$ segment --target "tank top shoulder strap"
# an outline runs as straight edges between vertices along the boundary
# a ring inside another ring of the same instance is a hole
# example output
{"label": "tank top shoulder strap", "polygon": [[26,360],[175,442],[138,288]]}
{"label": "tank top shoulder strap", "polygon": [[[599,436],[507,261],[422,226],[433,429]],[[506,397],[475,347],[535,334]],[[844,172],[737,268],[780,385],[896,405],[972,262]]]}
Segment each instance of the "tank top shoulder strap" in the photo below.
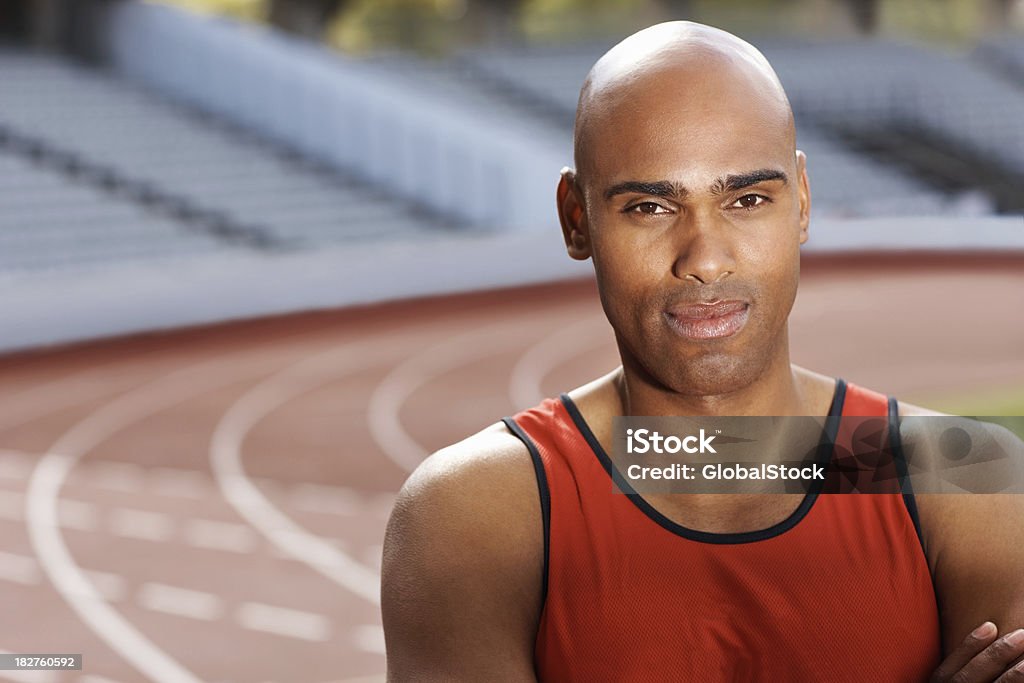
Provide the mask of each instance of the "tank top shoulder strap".
{"label": "tank top shoulder strap", "polygon": [[[558,441],[565,438],[565,434],[560,434],[562,419],[558,412],[565,412],[559,400],[550,397],[537,406],[520,412],[511,417],[506,417],[502,420],[508,430],[520,440],[528,448],[537,481],[541,508],[543,528],[543,546],[542,605],[546,602],[549,571],[551,512],[551,486],[548,472],[559,472],[562,468],[558,466],[562,456]],[[557,481],[553,488],[560,488],[561,484]]]}
{"label": "tank top shoulder strap", "polygon": [[873,391],[852,383],[846,383],[841,380],[845,385],[845,396],[842,411],[843,417],[856,416],[887,417],[888,413],[889,396]]}
{"label": "tank top shoulder strap", "polygon": [[[919,516],[909,475],[909,469],[900,435],[899,408],[897,399],[854,384],[847,384],[845,401],[842,412],[843,417],[857,417],[880,418],[880,424],[861,420],[848,420],[843,422],[837,442],[852,450],[856,449],[858,443],[864,443],[888,456],[882,459],[886,466],[893,469],[892,477],[894,492],[901,495],[907,512],[912,521],[919,541],[923,543]],[[852,432],[859,432],[863,435],[859,436]]]}

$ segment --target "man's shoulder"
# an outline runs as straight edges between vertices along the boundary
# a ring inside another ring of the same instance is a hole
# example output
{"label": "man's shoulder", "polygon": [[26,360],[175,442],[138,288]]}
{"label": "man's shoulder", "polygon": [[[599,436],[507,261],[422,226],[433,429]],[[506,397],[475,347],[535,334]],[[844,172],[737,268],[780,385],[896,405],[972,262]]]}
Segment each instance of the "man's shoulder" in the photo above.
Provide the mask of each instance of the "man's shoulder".
{"label": "man's shoulder", "polygon": [[949,414],[937,411],[925,407],[898,401],[899,415],[901,417],[943,416],[951,417]]}
{"label": "man's shoulder", "polygon": [[520,439],[511,433],[503,423],[497,422],[470,436],[435,452],[420,464],[410,477],[403,488],[402,495],[413,498],[449,490],[454,494],[464,493],[510,478],[517,481],[523,473],[533,473],[528,448]]}
{"label": "man's shoulder", "polygon": [[[412,474],[398,496],[385,536],[381,577],[381,604],[389,657],[389,667],[396,679],[495,680],[492,670],[529,672],[532,660],[532,640],[540,616],[544,554],[542,515],[537,484],[528,449],[499,422],[430,456]],[[507,677],[526,681],[527,673]]]}
{"label": "man's shoulder", "polygon": [[540,553],[543,541],[539,489],[528,448],[501,423],[495,423],[480,432],[436,452],[426,459],[409,478],[398,495],[389,525],[388,535],[392,548],[430,548],[432,562],[459,572],[461,559],[468,553],[478,554],[478,560],[488,556],[495,562],[508,562],[522,555],[523,547],[535,547]]}

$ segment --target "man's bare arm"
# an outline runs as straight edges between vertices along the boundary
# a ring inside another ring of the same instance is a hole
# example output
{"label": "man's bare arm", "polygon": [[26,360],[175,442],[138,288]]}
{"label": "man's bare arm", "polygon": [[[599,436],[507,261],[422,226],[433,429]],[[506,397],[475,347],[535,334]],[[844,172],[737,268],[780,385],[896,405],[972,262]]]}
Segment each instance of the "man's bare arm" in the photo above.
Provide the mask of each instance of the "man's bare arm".
{"label": "man's bare arm", "polygon": [[[958,681],[995,681],[1024,651],[1024,634],[1017,640],[1015,632],[1024,627],[1024,494],[958,494],[921,494],[916,496],[925,550],[940,607],[943,648],[949,660],[960,659],[970,675],[962,674]],[[964,655],[963,642],[992,643],[972,660]],[[970,634],[986,622],[993,622],[996,627],[982,639],[972,638]],[[933,412],[913,406],[901,406],[901,415],[939,415]],[[1024,681],[1024,672],[1016,673],[1014,680]],[[953,656],[959,648],[961,656]]]}
{"label": "man's bare arm", "polygon": [[533,649],[540,612],[543,563],[543,533],[539,493],[533,466],[526,447],[499,424],[431,456],[414,472],[398,497],[385,537],[382,573],[382,607],[390,682],[471,681],[496,680],[515,682],[534,682]]}

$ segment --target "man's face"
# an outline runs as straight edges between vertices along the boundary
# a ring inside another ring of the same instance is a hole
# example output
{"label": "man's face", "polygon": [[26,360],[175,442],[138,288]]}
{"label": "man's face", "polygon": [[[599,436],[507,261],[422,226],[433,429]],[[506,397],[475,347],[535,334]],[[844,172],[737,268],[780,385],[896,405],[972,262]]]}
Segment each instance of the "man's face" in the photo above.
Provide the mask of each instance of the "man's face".
{"label": "man's face", "polygon": [[579,168],[590,244],[603,306],[616,333],[623,361],[674,392],[695,395],[727,394],[753,382],[781,352],[787,353],[786,322],[796,296],[799,274],[799,245],[806,240],[807,193],[803,159],[796,156],[788,122],[771,107],[760,106],[741,83],[699,83],[689,88],[628,87],[594,116],[586,137],[586,165]]}

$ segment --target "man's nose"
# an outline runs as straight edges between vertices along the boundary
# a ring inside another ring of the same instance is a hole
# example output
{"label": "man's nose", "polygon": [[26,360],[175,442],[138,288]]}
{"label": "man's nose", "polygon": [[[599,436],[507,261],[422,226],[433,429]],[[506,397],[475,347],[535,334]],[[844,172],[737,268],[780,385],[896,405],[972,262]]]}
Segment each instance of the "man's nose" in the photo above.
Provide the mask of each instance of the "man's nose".
{"label": "man's nose", "polygon": [[693,216],[679,224],[679,234],[677,238],[677,254],[673,267],[673,274],[680,279],[697,281],[703,284],[712,284],[726,277],[737,270],[733,245],[727,232],[732,227],[720,224],[710,217]]}

